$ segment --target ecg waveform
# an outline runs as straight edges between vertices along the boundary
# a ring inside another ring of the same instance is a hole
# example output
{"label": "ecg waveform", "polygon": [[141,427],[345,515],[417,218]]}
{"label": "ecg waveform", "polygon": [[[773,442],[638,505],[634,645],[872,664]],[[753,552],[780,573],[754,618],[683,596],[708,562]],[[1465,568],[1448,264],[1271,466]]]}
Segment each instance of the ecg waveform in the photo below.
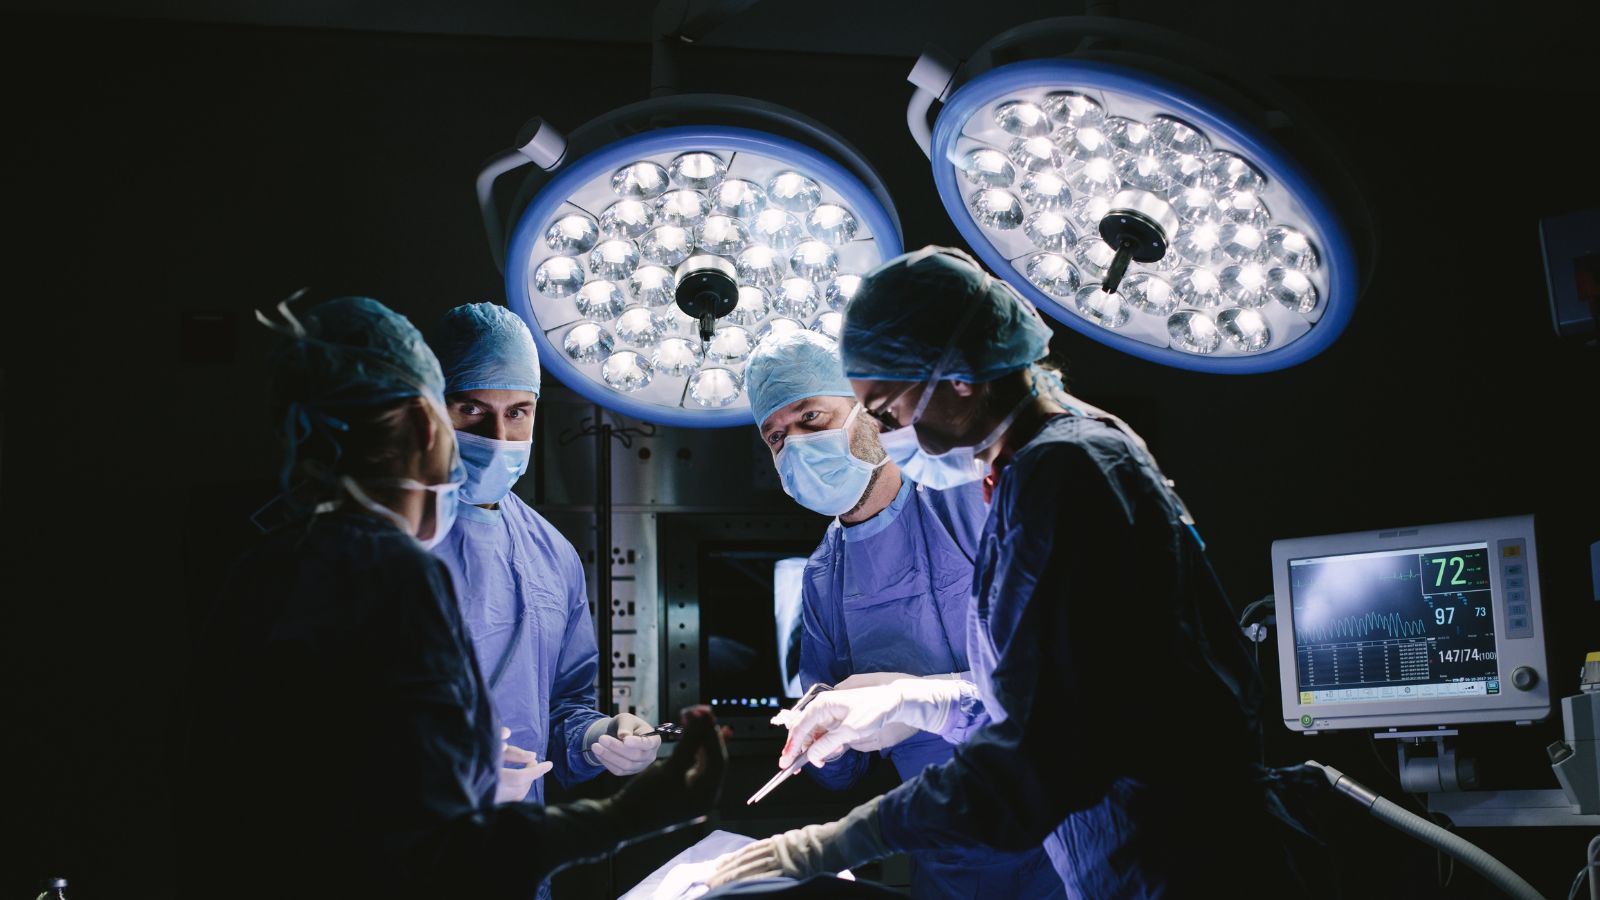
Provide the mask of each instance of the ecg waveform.
{"label": "ecg waveform", "polygon": [[1406,620],[1398,613],[1381,614],[1373,612],[1358,616],[1352,616],[1335,620],[1323,626],[1299,629],[1299,642],[1303,644],[1312,643],[1324,643],[1344,639],[1356,639],[1376,636],[1380,632],[1391,638],[1405,638],[1425,634],[1426,620]]}

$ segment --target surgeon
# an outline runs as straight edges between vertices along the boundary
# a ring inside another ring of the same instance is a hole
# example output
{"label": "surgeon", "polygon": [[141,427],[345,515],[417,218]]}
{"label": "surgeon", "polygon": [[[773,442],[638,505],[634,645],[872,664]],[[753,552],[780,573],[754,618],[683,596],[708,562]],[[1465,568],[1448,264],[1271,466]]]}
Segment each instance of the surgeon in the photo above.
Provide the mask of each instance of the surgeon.
{"label": "surgeon", "polygon": [[[978,533],[986,513],[976,464],[953,470],[925,469],[945,490],[911,482],[879,443],[877,422],[862,414],[832,339],[806,330],[766,338],[753,352],[745,376],[757,428],[773,457],[785,491],[805,508],[835,518],[805,568],[802,584],[801,686],[823,683],[848,688],[923,676],[948,680],[968,671],[965,626]],[[1040,847],[1020,852],[1003,852],[981,847],[933,848],[913,852],[912,893],[918,898],[960,898],[980,896],[1061,897],[1061,885]],[[881,749],[905,780],[951,757],[952,745],[940,736],[902,725],[885,728],[871,741],[861,741],[806,772],[830,790],[845,790],[857,782],[869,767],[866,750]]]}
{"label": "surgeon", "polygon": [[[476,302],[451,309],[438,324],[430,340],[444,370],[446,403],[465,469],[459,522],[434,551],[450,570],[470,638],[492,691],[496,715],[510,731],[509,744],[547,759],[563,786],[583,782],[606,770],[617,775],[635,774],[654,761],[661,738],[640,736],[655,727],[628,712],[610,718],[595,709],[599,658],[580,557],[572,545],[547,521],[510,490],[529,465],[541,373],[536,347],[525,323],[505,306]],[[534,779],[526,800],[543,802],[543,781]]]}
{"label": "surgeon", "polygon": [[726,857],[711,880],[716,884],[761,875],[837,870],[891,853],[980,844],[1015,851],[1043,841],[1067,894],[1071,898],[1301,896],[1280,840],[1302,825],[1286,808],[1289,784],[1314,785],[1308,771],[1273,772],[1255,764],[1261,687],[1234,616],[1183,505],[1142,444],[1110,417],[1075,403],[1035,364],[1047,354],[1050,331],[1031,306],[959,251],[928,248],[894,259],[869,274],[847,311],[841,345],[845,370],[864,409],[888,431],[914,433],[920,453],[942,465],[983,464],[994,492],[975,568],[967,650],[976,685],[915,678],[823,694],[792,722],[782,764],[803,756],[816,765],[840,748],[872,743],[885,728],[905,725],[955,736],[977,729],[945,762],[834,822],[779,834]]}
{"label": "surgeon", "polygon": [[610,798],[547,808],[531,803],[495,803],[500,745],[488,698],[445,567],[430,551],[451,533],[465,479],[444,403],[444,375],[420,333],[405,319],[370,298],[344,298],[298,313],[281,304],[275,327],[286,335],[274,369],[273,406],[285,440],[284,483],[298,485],[299,515],[270,533],[234,567],[204,632],[192,675],[197,686],[183,773],[183,897],[416,897],[533,898],[542,879],[562,866],[608,852],[621,842],[705,813],[714,804],[725,756],[708,710],[688,711],[686,744]]}

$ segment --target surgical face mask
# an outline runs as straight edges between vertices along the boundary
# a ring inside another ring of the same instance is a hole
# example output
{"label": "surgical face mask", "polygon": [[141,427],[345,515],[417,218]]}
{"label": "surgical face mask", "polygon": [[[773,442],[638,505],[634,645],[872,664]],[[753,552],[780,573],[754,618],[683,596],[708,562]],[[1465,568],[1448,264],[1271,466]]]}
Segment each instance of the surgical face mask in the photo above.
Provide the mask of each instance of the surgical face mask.
{"label": "surgical face mask", "polygon": [[973,448],[958,448],[943,454],[930,454],[923,450],[913,427],[907,426],[882,434],[879,441],[889,457],[911,481],[934,490],[945,490],[983,478],[982,464],[976,460]]}
{"label": "surgical face mask", "polygon": [[[1033,399],[1034,391],[1022,398],[979,444],[954,448],[939,454],[930,453],[920,444],[914,426],[925,404],[920,403],[909,424],[880,436],[880,443],[906,476],[916,483],[935,490],[944,490],[982,479],[984,475],[984,464],[976,458],[1001,438],[1024,406]],[[931,391],[932,383],[924,387],[924,400]]]}
{"label": "surgical face mask", "polygon": [[532,441],[502,441],[457,430],[456,437],[461,459],[465,467],[466,479],[460,491],[461,501],[476,505],[495,504],[503,500],[528,467],[531,455]]}
{"label": "surgical face mask", "polygon": [[822,515],[838,516],[854,508],[866,491],[874,471],[888,461],[888,457],[874,464],[857,458],[850,451],[851,428],[862,406],[856,403],[842,428],[786,437],[776,462],[781,482],[786,493],[802,505]]}
{"label": "surgical face mask", "polygon": [[880,435],[880,442],[888,455],[911,481],[935,490],[944,490],[983,479],[985,465],[976,458],[1001,438],[1024,406],[1037,395],[1037,383],[1032,385],[1029,391],[977,445],[956,447],[942,453],[931,453],[921,445],[915,426],[927,408],[949,355],[948,350],[934,371],[931,379],[923,384],[921,394],[909,421],[902,427]]}
{"label": "surgical face mask", "polygon": [[434,529],[427,539],[418,538],[419,542],[425,550],[431,550],[439,544],[449,532],[457,519],[460,500],[460,492],[467,479],[466,470],[458,454],[456,458],[447,482],[435,485],[422,485],[414,481],[410,483],[413,488],[429,491],[434,497]]}
{"label": "surgical face mask", "polygon": [[[431,550],[441,542],[453,526],[457,518],[461,489],[467,479],[467,473],[457,445],[451,449],[452,466],[445,482],[430,485],[408,478],[374,479],[376,483],[412,491],[427,491],[433,498],[432,530],[427,538],[415,538],[424,550]],[[371,512],[389,520],[403,531],[416,537],[410,522],[397,512],[371,499],[353,478],[346,476],[341,479],[345,488],[356,501]]]}

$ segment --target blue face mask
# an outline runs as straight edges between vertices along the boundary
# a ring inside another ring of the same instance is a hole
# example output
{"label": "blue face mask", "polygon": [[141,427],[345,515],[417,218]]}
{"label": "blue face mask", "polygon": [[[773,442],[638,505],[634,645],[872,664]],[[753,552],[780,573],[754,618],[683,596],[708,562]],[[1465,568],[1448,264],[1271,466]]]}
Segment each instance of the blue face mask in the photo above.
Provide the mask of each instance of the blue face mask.
{"label": "blue face mask", "polygon": [[435,501],[434,521],[435,526],[430,536],[425,539],[418,539],[424,550],[430,550],[439,544],[449,532],[456,521],[459,507],[461,489],[466,480],[467,474],[458,453],[453,466],[448,481],[439,485],[416,486],[433,493]]}
{"label": "blue face mask", "polygon": [[939,454],[928,453],[921,445],[915,427],[925,410],[937,382],[931,380],[923,385],[923,392],[910,421],[905,426],[880,435],[880,443],[889,456],[910,480],[930,489],[943,490],[983,479],[986,466],[977,457],[1001,438],[1024,406],[1038,393],[1035,385],[990,432],[983,440],[974,446],[956,447]]}
{"label": "blue face mask", "polygon": [[[431,550],[439,544],[451,530],[457,518],[461,488],[468,477],[457,446],[453,451],[452,467],[446,481],[442,483],[427,485],[410,478],[396,478],[378,479],[379,483],[410,490],[429,492],[433,498],[433,526],[427,538],[415,537],[424,550]],[[355,479],[345,476],[341,480],[347,492],[361,505],[373,513],[392,522],[403,531],[415,535],[410,522],[398,513],[370,498]]]}
{"label": "blue face mask", "polygon": [[888,457],[875,464],[863,461],[850,453],[850,429],[861,406],[856,404],[842,428],[787,437],[776,461],[781,482],[786,493],[802,505],[822,515],[838,516],[851,510],[858,504],[870,483],[874,471],[888,461]]}
{"label": "blue face mask", "polygon": [[501,441],[457,430],[456,436],[462,462],[465,466],[466,480],[460,491],[461,500],[469,504],[482,505],[494,504],[503,500],[528,467],[531,456],[532,441]]}
{"label": "blue face mask", "polygon": [[915,483],[934,490],[945,490],[976,481],[984,477],[983,466],[975,457],[975,448],[956,448],[942,454],[929,454],[922,449],[914,427],[907,426],[880,435],[880,443],[905,476]]}

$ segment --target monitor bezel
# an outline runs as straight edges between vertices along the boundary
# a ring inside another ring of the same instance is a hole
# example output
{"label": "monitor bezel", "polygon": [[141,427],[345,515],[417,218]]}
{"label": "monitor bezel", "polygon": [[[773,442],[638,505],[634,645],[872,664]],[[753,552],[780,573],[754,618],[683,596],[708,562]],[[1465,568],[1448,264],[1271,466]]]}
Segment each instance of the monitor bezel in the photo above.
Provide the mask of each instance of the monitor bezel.
{"label": "monitor bezel", "polygon": [[[1526,722],[1544,719],[1550,712],[1537,547],[1533,516],[1526,515],[1404,528],[1278,540],[1272,546],[1281,699],[1284,723],[1290,730],[1313,733],[1326,730],[1451,726],[1491,722]],[[1490,550],[1491,605],[1495,631],[1497,671],[1502,689],[1500,695],[1345,702],[1334,704],[1304,704],[1300,703],[1294,635],[1294,616],[1289,574],[1291,561],[1375,552],[1418,550],[1462,544],[1487,544]],[[1507,638],[1507,621],[1499,553],[1500,541],[1523,540],[1532,637]],[[1512,685],[1511,673],[1523,666],[1533,669],[1539,677],[1531,689],[1523,690]]]}

